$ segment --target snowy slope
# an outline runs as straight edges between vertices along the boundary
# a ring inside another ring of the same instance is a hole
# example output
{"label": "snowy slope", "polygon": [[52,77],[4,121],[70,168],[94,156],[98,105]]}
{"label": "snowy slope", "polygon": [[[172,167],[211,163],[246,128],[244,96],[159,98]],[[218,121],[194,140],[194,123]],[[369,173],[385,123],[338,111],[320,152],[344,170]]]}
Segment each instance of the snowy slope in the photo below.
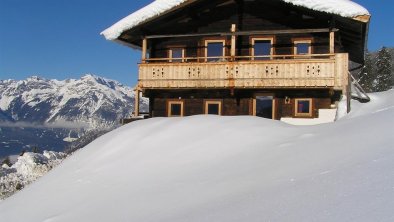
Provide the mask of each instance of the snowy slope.
{"label": "snowy slope", "polygon": [[5,221],[21,222],[116,221],[173,222],[236,221],[394,221],[394,152],[392,140],[394,125],[394,90],[384,93],[374,94],[372,98],[380,102],[358,105],[350,115],[334,123],[315,126],[297,127],[270,120],[253,117],[232,117],[198,116],[183,118],[156,118],[133,123],[103,136],[65,161],[57,168],[18,194],[0,203],[0,216]]}
{"label": "snowy slope", "polygon": [[[147,21],[170,11],[180,5],[184,4],[188,4],[194,2],[194,0],[156,0],[151,3],[143,8],[129,15],[102,32],[101,34],[108,40],[114,40],[118,38],[123,32]],[[322,12],[325,12],[351,18],[362,15],[369,15],[369,11],[362,6],[356,3],[349,0],[281,0],[281,1],[303,7]]]}

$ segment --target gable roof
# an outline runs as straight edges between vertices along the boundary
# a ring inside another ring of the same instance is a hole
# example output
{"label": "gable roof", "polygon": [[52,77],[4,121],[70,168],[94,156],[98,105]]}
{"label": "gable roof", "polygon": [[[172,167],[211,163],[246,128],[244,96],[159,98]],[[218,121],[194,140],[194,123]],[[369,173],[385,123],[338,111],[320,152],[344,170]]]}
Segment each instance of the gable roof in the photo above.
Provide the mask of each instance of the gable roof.
{"label": "gable roof", "polygon": [[[197,1],[198,0],[155,0],[155,1],[135,12],[124,18],[102,32],[101,33],[107,40],[116,40],[123,32],[131,29],[139,25],[149,21],[178,8]],[[368,22],[370,14],[363,6],[349,0],[278,0],[298,6],[321,12],[338,15],[344,17],[353,19],[364,22]],[[367,16],[367,19],[363,19],[362,16]]]}

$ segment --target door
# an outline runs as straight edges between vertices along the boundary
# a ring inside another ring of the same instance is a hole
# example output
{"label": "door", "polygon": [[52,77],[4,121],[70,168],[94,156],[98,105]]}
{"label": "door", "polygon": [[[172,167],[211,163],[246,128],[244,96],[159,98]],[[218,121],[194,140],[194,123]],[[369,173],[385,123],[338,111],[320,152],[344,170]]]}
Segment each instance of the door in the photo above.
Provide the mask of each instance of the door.
{"label": "door", "polygon": [[261,117],[269,119],[274,119],[274,100],[273,96],[256,96],[254,104],[254,112],[255,116]]}

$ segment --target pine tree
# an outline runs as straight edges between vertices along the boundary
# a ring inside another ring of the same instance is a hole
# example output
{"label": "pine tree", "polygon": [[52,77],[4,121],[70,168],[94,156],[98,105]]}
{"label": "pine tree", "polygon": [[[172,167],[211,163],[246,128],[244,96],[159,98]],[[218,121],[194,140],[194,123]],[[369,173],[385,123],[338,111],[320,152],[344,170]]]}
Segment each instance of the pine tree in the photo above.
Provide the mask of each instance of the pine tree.
{"label": "pine tree", "polygon": [[373,65],[372,56],[368,51],[365,56],[365,63],[361,73],[359,77],[359,83],[366,92],[373,92],[374,88],[374,82],[376,78],[376,74],[375,74]]}
{"label": "pine tree", "polygon": [[39,147],[35,146],[32,148],[32,153],[40,153],[40,151]]}
{"label": "pine tree", "polygon": [[378,53],[376,64],[376,82],[375,91],[379,92],[381,91],[385,91],[391,89],[392,85],[392,75],[391,70],[392,72],[391,56],[388,51],[386,47],[383,47]]}

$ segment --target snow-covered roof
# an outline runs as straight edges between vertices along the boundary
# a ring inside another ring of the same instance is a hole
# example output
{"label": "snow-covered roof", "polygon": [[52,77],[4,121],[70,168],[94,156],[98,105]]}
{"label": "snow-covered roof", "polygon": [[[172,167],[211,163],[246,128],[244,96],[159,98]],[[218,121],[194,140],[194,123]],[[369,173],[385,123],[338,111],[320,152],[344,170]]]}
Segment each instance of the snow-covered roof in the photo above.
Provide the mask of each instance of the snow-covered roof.
{"label": "snow-covered roof", "polygon": [[322,12],[339,15],[343,17],[354,18],[358,16],[369,15],[370,15],[369,11],[367,9],[360,5],[350,0],[281,0],[283,1],[294,5],[303,7]]}
{"label": "snow-covered roof", "polygon": [[[129,15],[105,30],[101,33],[106,39],[111,40],[115,40],[125,31],[133,28],[156,17],[175,9],[179,6],[188,4],[197,1],[195,0],[155,0],[154,2]],[[280,0],[294,5],[303,7],[322,12],[339,15],[343,17],[354,18],[359,16],[370,15],[367,9],[360,5],[356,3],[349,0]]]}

